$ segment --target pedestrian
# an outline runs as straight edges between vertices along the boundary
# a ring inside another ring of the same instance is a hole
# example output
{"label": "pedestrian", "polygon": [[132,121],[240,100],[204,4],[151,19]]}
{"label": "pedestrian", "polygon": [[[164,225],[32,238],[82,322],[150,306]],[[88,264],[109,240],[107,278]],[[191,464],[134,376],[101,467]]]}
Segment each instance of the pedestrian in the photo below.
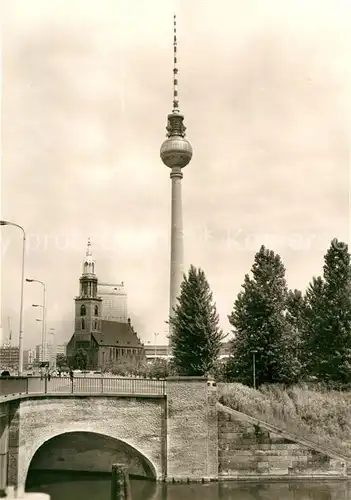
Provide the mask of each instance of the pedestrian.
{"label": "pedestrian", "polygon": [[51,374],[49,371],[48,376],[48,380],[50,383],[51,378]]}

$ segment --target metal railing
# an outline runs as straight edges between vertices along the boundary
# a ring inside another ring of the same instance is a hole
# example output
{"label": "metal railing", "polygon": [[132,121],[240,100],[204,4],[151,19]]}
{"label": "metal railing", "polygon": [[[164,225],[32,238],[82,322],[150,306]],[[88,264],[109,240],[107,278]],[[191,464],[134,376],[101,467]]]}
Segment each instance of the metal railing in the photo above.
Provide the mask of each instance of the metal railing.
{"label": "metal railing", "polygon": [[68,377],[32,377],[10,377],[8,378],[0,378],[0,396],[22,393],[31,394],[50,394],[54,393],[61,394],[104,394],[127,395],[150,395],[161,396],[166,394],[166,384],[165,380],[146,379],[134,378],[113,378],[97,377],[93,378],[77,377],[70,378]]}

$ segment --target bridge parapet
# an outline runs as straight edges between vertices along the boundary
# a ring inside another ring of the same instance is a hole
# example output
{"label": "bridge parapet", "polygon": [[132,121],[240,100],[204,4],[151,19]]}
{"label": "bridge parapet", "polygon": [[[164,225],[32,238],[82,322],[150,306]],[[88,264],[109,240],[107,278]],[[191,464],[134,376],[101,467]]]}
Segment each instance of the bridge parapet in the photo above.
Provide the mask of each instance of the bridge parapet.
{"label": "bridge parapet", "polygon": [[50,394],[54,393],[67,394],[110,394],[161,395],[165,395],[166,391],[166,384],[165,380],[119,377],[92,377],[88,378],[82,377],[73,377],[73,379],[66,377],[25,377],[9,377],[7,378],[0,378],[0,397],[18,394]]}
{"label": "bridge parapet", "polygon": [[0,377],[0,397],[5,395],[21,393],[28,393],[28,377]]}

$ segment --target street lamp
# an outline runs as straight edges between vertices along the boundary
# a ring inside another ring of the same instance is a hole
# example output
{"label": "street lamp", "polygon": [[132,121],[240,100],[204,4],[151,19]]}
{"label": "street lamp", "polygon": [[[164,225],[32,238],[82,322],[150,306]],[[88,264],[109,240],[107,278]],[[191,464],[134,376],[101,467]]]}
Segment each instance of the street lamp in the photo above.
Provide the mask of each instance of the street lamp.
{"label": "street lamp", "polygon": [[19,228],[22,232],[23,236],[22,259],[21,284],[20,305],[19,328],[19,357],[18,374],[22,376],[23,368],[23,305],[24,283],[24,266],[25,258],[26,238],[26,234],[22,226],[12,222],[4,220],[0,220],[0,225],[3,226],[7,225],[12,226]]}
{"label": "street lamp", "polygon": [[31,283],[35,282],[41,284],[43,287],[43,305],[33,304],[33,307],[42,307],[43,311],[42,316],[42,343],[41,341],[42,347],[42,356],[44,356],[44,349],[45,337],[46,317],[46,288],[45,283],[39,280],[26,278],[26,282]]}
{"label": "street lamp", "polygon": [[251,351],[253,356],[253,388],[256,389],[256,357],[257,349],[256,351],[255,349]]}

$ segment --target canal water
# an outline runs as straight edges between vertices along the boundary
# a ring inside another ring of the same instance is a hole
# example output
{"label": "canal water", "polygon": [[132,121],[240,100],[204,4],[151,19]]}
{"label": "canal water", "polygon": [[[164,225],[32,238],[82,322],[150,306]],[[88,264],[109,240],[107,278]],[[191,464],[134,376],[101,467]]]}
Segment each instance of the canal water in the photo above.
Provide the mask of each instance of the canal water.
{"label": "canal water", "polygon": [[[347,481],[329,482],[308,481],[282,482],[239,483],[233,482],[201,484],[176,484],[172,485],[158,484],[149,481],[131,480],[132,500],[351,500],[351,485]],[[27,491],[45,492],[51,496],[51,500],[94,500],[110,500],[110,476],[105,474],[93,476],[82,473],[76,474],[48,472],[40,474],[35,473],[35,481],[31,480],[32,484],[27,487]]]}

